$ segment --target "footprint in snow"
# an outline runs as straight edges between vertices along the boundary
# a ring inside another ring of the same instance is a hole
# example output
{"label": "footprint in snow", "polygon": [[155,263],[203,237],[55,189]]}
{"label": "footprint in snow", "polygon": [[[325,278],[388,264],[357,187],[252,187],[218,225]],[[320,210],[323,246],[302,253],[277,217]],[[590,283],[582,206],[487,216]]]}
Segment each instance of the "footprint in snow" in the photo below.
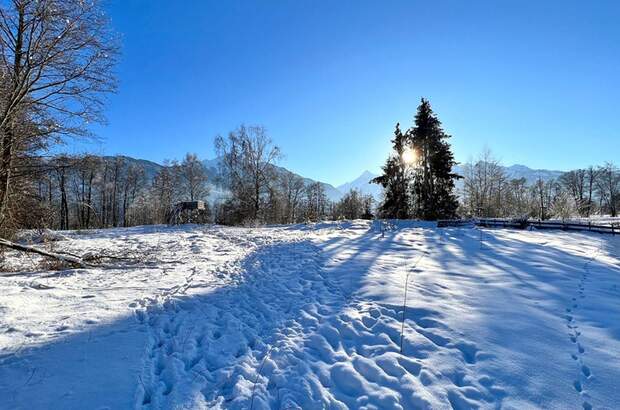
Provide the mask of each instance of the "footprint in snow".
{"label": "footprint in snow", "polygon": [[587,378],[590,378],[591,374],[591,372],[588,366],[584,365],[583,365],[581,370],[582,370],[583,375]]}

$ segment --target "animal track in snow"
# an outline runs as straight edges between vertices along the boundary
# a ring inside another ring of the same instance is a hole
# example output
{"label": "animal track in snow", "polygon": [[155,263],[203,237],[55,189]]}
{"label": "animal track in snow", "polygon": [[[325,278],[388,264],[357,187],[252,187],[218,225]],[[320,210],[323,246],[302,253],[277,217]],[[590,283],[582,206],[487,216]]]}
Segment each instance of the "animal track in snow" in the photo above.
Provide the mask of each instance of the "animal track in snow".
{"label": "animal track in snow", "polygon": [[577,296],[572,297],[569,303],[569,307],[565,309],[568,314],[565,316],[567,324],[569,340],[576,346],[576,353],[570,353],[571,359],[579,365],[578,379],[574,381],[573,386],[575,390],[582,398],[582,407],[587,410],[591,409],[592,406],[587,399],[589,397],[585,390],[585,386],[589,380],[593,377],[590,368],[584,364],[584,357],[585,349],[580,342],[581,333],[575,319],[574,313],[579,310],[580,305],[577,301],[581,299],[586,299],[586,285],[591,274],[590,269],[590,264],[594,261],[601,250],[602,242],[599,246],[587,260],[584,264],[581,276],[577,288]]}

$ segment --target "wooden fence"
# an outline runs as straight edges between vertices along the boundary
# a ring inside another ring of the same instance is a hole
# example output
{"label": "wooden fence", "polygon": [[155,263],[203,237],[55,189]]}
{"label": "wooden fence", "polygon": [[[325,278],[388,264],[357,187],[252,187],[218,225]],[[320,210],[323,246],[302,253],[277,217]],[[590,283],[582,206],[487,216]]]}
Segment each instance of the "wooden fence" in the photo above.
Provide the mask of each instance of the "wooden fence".
{"label": "wooden fence", "polygon": [[620,224],[613,223],[609,224],[602,224],[582,223],[573,222],[551,221],[523,220],[501,219],[492,219],[485,218],[474,221],[477,226],[525,229],[532,227],[539,229],[552,229],[570,231],[587,231],[612,234],[620,233]]}
{"label": "wooden fence", "polygon": [[437,227],[458,227],[468,225],[472,225],[476,222],[474,220],[464,219],[457,219],[453,220],[438,220],[437,223]]}

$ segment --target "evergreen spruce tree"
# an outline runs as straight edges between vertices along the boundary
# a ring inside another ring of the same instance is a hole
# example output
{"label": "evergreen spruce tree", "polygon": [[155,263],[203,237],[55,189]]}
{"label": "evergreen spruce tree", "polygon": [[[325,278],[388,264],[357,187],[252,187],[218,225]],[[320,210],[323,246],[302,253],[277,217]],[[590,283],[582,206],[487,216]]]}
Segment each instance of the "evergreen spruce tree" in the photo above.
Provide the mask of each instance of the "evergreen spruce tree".
{"label": "evergreen spruce tree", "polygon": [[379,184],[384,187],[384,199],[379,209],[382,216],[388,218],[405,219],[410,217],[409,204],[409,179],[407,173],[407,167],[403,160],[403,154],[407,147],[407,138],[401,131],[398,122],[394,132],[394,139],[392,140],[394,151],[387,160],[385,165],[382,168],[384,174],[370,181]]}
{"label": "evergreen spruce tree", "polygon": [[425,220],[432,220],[442,218],[451,218],[455,217],[458,204],[457,198],[454,194],[454,181],[461,177],[451,171],[456,163],[449,144],[446,140],[451,137],[442,130],[441,123],[433,111],[428,100],[423,98],[415,116],[415,127],[407,132],[407,136],[418,157],[418,165],[415,169],[412,187],[413,207],[413,216]]}

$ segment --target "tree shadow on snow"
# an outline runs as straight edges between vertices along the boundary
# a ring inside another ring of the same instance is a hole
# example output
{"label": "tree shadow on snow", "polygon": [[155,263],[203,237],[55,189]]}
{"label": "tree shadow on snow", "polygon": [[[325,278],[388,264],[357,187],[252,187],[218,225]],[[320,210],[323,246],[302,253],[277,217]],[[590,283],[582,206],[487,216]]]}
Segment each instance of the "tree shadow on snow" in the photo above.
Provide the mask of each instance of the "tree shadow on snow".
{"label": "tree shadow on snow", "polygon": [[[88,325],[85,330],[0,357],[0,408],[46,409],[51,407],[67,409],[100,408],[169,408],[187,406],[234,408],[321,408],[326,397],[352,408],[359,404],[359,396],[366,394],[368,404],[389,406],[390,395],[378,387],[382,384],[398,391],[408,408],[424,408],[430,405],[411,386],[422,388],[425,375],[419,362],[441,348],[462,352],[462,368],[475,364],[477,348],[464,340],[446,340],[440,310],[445,294],[437,290],[437,309],[416,307],[414,300],[408,309],[408,329],[414,329],[404,342],[409,356],[397,356],[400,339],[399,322],[403,312],[400,303],[378,303],[358,318],[348,311],[352,304],[364,305],[358,292],[367,282],[369,273],[378,268],[378,261],[388,253],[416,249],[418,255],[426,252],[438,264],[443,275],[459,275],[456,266],[472,270],[479,261],[510,276],[525,290],[531,290],[532,282],[529,271],[532,263],[540,263],[552,275],[563,272],[557,279],[550,278],[547,287],[536,290],[541,298],[562,298],[566,281],[581,273],[584,258],[550,247],[543,254],[520,257],[518,251],[525,246],[515,239],[493,237],[488,239],[489,250],[480,250],[472,232],[451,229],[442,233],[435,230],[417,229],[418,235],[403,242],[408,229],[381,233],[372,228],[363,236],[331,236],[319,244],[309,239],[261,246],[241,261],[241,272],[231,277],[229,272],[220,272],[220,276],[233,281],[216,288],[202,288],[198,281],[188,282],[185,294],[172,295],[162,304],[149,306],[109,323]],[[475,407],[476,401],[501,403],[502,391],[475,385],[482,392],[473,398],[458,394],[458,387],[467,392],[462,373],[450,374],[456,389],[443,399],[454,405]],[[346,383],[355,378],[343,364],[356,355],[393,357],[382,371],[391,376],[380,383],[361,359],[354,359],[352,366],[367,381]],[[413,278],[410,289],[420,289],[435,278],[418,275]],[[405,373],[421,380],[410,385],[393,382]],[[404,280],[407,270],[415,260],[400,261],[403,274],[393,280]],[[365,385],[375,386],[377,397],[361,390]],[[507,288],[502,303],[510,304],[512,296]],[[462,294],[471,290],[464,276]]]}

